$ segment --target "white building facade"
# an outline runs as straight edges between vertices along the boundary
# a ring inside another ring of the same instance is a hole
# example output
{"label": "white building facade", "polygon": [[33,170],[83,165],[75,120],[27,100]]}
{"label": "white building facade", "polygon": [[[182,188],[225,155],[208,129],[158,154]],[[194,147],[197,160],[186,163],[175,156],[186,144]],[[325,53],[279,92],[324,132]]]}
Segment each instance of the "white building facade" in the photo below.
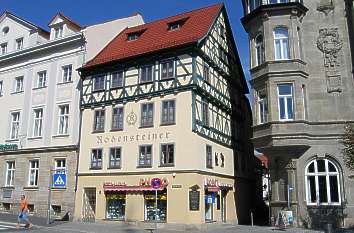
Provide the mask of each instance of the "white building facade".
{"label": "white building facade", "polygon": [[[25,194],[29,200],[29,211],[39,216],[46,215],[48,206],[51,206],[52,213],[59,217],[73,212],[76,181],[75,177],[77,166],[80,120],[79,102],[80,98],[79,85],[80,78],[76,70],[88,59],[92,58],[100,50],[118,33],[124,28],[143,24],[142,16],[137,15],[90,26],[84,28],[60,13],[53,17],[49,25],[49,32],[6,11],[0,18],[0,107],[2,111],[0,118],[0,207],[1,211],[17,212],[20,195]],[[48,184],[53,182],[53,173],[66,172],[66,188],[57,188],[52,190],[52,201],[48,202]]]}

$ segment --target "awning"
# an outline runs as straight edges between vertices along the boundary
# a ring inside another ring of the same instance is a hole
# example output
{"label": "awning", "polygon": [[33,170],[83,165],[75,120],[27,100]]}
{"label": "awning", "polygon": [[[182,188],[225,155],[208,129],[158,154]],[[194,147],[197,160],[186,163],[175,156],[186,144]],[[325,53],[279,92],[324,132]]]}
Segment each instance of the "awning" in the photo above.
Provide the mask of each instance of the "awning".
{"label": "awning", "polygon": [[157,189],[152,188],[154,187],[148,186],[137,186],[119,185],[107,185],[103,186],[105,192],[116,192],[120,191],[131,192],[135,192],[150,191],[154,191],[156,190],[160,191],[164,189],[166,187],[161,187]]}
{"label": "awning", "polygon": [[217,186],[207,186],[208,193],[209,192],[216,192],[220,191],[220,188]]}

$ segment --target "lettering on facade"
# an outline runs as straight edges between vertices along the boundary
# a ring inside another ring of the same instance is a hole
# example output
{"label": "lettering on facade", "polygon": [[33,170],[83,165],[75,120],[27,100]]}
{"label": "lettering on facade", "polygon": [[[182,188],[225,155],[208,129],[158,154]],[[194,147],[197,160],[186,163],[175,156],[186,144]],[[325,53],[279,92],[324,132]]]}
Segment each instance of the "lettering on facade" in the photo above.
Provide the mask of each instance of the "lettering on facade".
{"label": "lettering on facade", "polygon": [[205,179],[204,185],[207,187],[211,187],[228,188],[232,188],[235,186],[232,184],[223,183],[216,179],[210,178],[206,178],[208,179]]}
{"label": "lettering on facade", "polygon": [[118,143],[127,143],[131,142],[150,141],[155,141],[169,139],[169,138],[171,134],[170,132],[163,132],[161,133],[155,133],[137,134],[133,135],[109,136],[97,136],[96,141],[97,144]]}
{"label": "lettering on facade", "polygon": [[14,144],[0,144],[0,151],[13,151],[18,150],[18,145]]}
{"label": "lettering on facade", "polygon": [[178,189],[182,188],[182,185],[180,184],[172,184],[171,187],[173,189]]}
{"label": "lettering on facade", "polygon": [[[152,186],[152,179],[150,178],[142,178],[144,179],[140,179],[139,185],[142,186],[148,186],[148,187]],[[167,178],[161,178],[161,186],[164,187],[168,185],[168,183],[169,183]]]}

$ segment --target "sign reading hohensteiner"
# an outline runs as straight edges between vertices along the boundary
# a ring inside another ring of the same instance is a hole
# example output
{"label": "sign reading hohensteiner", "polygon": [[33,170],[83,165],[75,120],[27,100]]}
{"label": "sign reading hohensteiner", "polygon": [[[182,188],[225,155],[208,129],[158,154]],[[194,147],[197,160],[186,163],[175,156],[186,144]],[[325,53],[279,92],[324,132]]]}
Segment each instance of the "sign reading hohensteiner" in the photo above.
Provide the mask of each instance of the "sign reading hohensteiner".
{"label": "sign reading hohensteiner", "polygon": [[131,135],[126,135],[114,136],[116,135],[110,136],[112,135],[106,136],[97,136],[97,144],[118,143],[140,142],[142,142],[164,140],[169,139],[171,132],[161,132],[163,133],[157,132],[159,133],[147,133]]}
{"label": "sign reading hohensteiner", "polygon": [[0,144],[0,151],[14,151],[18,150],[18,145],[16,144]]}

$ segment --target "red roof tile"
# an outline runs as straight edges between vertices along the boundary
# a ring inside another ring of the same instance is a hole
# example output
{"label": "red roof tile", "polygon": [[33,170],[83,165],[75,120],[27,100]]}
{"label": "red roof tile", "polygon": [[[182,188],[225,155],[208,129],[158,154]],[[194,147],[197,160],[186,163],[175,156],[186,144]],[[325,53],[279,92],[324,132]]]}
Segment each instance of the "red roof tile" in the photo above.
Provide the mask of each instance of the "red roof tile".
{"label": "red roof tile", "polygon": [[[178,47],[198,42],[202,38],[205,36],[224,4],[220,3],[211,6],[195,10],[145,24],[130,28],[127,28],[119,34],[95,57],[86,64],[83,68],[86,68],[105,63],[133,57],[166,49]],[[177,21],[181,21],[183,25],[179,29],[168,31],[168,24]],[[140,33],[138,40],[128,41],[127,38],[128,34],[137,32]]]}

